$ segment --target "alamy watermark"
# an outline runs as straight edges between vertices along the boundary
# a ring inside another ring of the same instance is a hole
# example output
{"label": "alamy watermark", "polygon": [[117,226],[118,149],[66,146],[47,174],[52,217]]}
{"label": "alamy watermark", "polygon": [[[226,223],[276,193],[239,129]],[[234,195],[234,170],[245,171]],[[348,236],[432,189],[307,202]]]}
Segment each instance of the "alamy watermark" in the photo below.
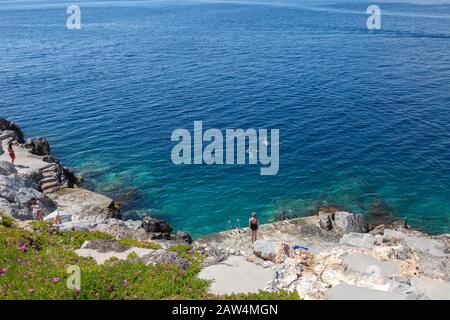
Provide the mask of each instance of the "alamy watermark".
{"label": "alamy watermark", "polygon": [[75,5],[71,5],[67,7],[66,12],[69,16],[67,17],[66,24],[67,29],[71,30],[76,29],[81,29],[81,10],[79,6]]}
{"label": "alamy watermark", "polygon": [[66,283],[68,289],[80,291],[81,289],[81,271],[78,265],[70,265],[67,269],[66,271],[69,276]]}
{"label": "alamy watermark", "polygon": [[376,29],[377,30],[381,29],[381,10],[379,6],[375,5],[371,5],[367,8],[366,13],[370,14],[366,22],[367,28],[370,30]]}
{"label": "alamy watermark", "polygon": [[[194,121],[194,130],[192,136],[190,131],[186,129],[178,129],[174,130],[171,136],[171,141],[179,142],[173,148],[171,154],[171,159],[174,164],[205,164],[210,165],[215,164],[219,165],[250,164],[254,165],[259,164],[263,166],[260,170],[260,175],[277,175],[279,168],[279,129],[249,129],[245,130],[241,129],[225,129],[225,136],[221,130],[212,128],[203,132],[203,121]],[[270,139],[267,135],[270,131]]]}

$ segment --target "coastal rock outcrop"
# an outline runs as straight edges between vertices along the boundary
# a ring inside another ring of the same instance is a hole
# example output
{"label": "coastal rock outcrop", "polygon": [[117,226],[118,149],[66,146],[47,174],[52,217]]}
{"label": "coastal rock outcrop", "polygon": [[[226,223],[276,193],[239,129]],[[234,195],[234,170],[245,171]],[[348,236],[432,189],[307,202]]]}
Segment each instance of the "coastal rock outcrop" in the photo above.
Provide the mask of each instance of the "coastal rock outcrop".
{"label": "coastal rock outcrop", "polygon": [[253,250],[253,254],[262,259],[271,261],[276,263],[280,263],[284,261],[287,255],[289,257],[289,245],[285,243],[281,242],[276,242],[264,240],[258,240],[254,242],[252,248]]}
{"label": "coastal rock outcrop", "polygon": [[172,232],[172,227],[166,222],[162,220],[157,219],[150,217],[145,217],[142,221],[142,227],[144,228],[146,232],[151,233],[161,233],[166,234]]}
{"label": "coastal rock outcrop", "polygon": [[167,250],[159,249],[160,250],[153,251],[143,256],[139,260],[144,262],[146,265],[165,264],[173,264],[177,265],[181,269],[185,271],[190,264],[189,260],[180,257],[177,253],[168,251]]}
{"label": "coastal rock outcrop", "polygon": [[74,189],[65,189],[55,193],[52,193],[48,195],[54,202],[58,204],[59,209],[63,212],[73,214],[71,215],[77,216],[78,220],[82,220],[83,218],[96,217],[96,216],[104,218],[120,218],[120,209],[112,199],[97,193],[81,188],[76,188]]}
{"label": "coastal rock outcrop", "polygon": [[332,229],[336,230],[337,233],[342,235],[348,233],[353,232],[364,233],[369,231],[368,227],[369,227],[368,223],[365,218],[362,214],[355,214],[343,211],[337,211],[333,213],[319,213],[319,224],[321,228],[328,231]]}
{"label": "coastal rock outcrop", "polygon": [[[351,226],[339,229],[349,231],[340,235],[335,229],[335,218],[328,213],[320,215],[261,225],[258,236],[257,250],[249,244],[249,238],[246,232],[236,230],[209,235],[196,241],[196,247],[212,242],[219,253],[226,247],[247,252],[241,256],[254,265],[256,270],[262,266],[275,270],[275,275],[272,281],[263,289],[267,291],[294,290],[304,299],[444,299],[450,299],[450,235],[430,236],[404,227],[404,224],[392,225],[394,229],[376,228],[374,234],[367,233],[366,223],[354,218],[349,218],[349,213],[342,214],[343,226]],[[284,254],[284,259],[274,259],[278,248],[275,244],[283,241],[287,248],[292,247],[300,248]],[[219,274],[214,274],[214,268],[209,268],[209,278],[220,282],[225,277]],[[226,283],[218,283],[217,287],[226,286]],[[327,231],[329,227],[328,218],[333,227]],[[237,283],[245,280],[236,278]],[[271,260],[263,260],[269,256]]]}
{"label": "coastal rock outcrop", "polygon": [[33,140],[29,139],[25,145],[23,145],[31,151],[28,151],[32,154],[40,156],[47,156],[51,154],[49,142],[44,138],[43,137],[39,137]]}
{"label": "coastal rock outcrop", "polygon": [[0,176],[6,176],[14,174],[17,174],[18,172],[16,168],[12,163],[5,161],[0,161]]}
{"label": "coastal rock outcrop", "polygon": [[0,162],[0,210],[4,211],[4,213],[19,220],[33,219],[31,208],[31,203],[32,199],[39,199],[42,203],[45,209],[50,210],[54,210],[55,204],[42,193],[37,190],[37,186],[33,180],[31,175],[25,174],[19,174],[15,168],[4,162]]}
{"label": "coastal rock outcrop", "polygon": [[[0,118],[0,136],[4,135],[8,135],[14,138],[14,140],[18,141],[20,143],[24,143],[24,134],[20,128],[13,122],[1,117]],[[10,133],[12,132],[13,134]]]}

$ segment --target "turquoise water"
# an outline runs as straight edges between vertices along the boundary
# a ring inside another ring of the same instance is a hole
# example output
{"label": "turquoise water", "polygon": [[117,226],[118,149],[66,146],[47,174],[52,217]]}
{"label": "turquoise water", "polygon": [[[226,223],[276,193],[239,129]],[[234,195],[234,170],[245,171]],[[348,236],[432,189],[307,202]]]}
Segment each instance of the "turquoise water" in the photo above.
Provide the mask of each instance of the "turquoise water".
{"label": "turquoise water", "polygon": [[[388,214],[406,218],[410,224],[427,232],[450,232],[450,1],[376,2],[382,8],[382,30],[367,31],[365,10],[372,2],[356,1],[268,1],[80,1],[82,30],[65,29],[67,3],[59,1],[1,1],[0,9],[0,115],[14,120],[33,136],[44,135],[49,139],[56,155],[66,164],[85,176],[88,187],[120,197],[127,217],[150,214],[167,220],[177,228],[187,230],[196,236],[227,228],[227,221],[246,220],[251,211],[257,211],[264,221],[269,221],[281,208],[295,215],[307,214],[324,205],[331,205],[372,216]],[[174,166],[171,161],[171,132],[177,128],[193,129],[193,120],[202,120],[205,128],[278,128],[280,132],[280,170],[277,176],[259,176],[259,166]]]}

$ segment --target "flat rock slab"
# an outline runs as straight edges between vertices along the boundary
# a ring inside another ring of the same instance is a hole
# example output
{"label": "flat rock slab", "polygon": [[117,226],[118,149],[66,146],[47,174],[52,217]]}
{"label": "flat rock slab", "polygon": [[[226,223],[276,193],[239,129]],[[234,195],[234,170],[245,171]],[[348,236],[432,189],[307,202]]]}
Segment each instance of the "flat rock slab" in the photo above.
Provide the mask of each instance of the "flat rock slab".
{"label": "flat rock slab", "polygon": [[219,264],[209,266],[203,269],[199,274],[199,278],[215,281],[211,284],[210,292],[216,294],[249,293],[253,293],[263,289],[267,286],[269,282],[273,280],[275,276],[275,271],[269,268],[264,268],[248,261],[244,258],[240,256],[231,256],[226,260]]}
{"label": "flat rock slab", "polygon": [[449,257],[448,249],[446,248],[444,244],[436,240],[423,237],[414,236],[405,234],[401,232],[388,229],[385,229],[384,233],[384,237],[389,238],[396,238],[405,239],[408,246],[413,249],[419,251],[425,252],[438,257]]}
{"label": "flat rock slab", "polygon": [[142,257],[154,251],[153,249],[149,249],[133,247],[123,252],[117,252],[113,251],[109,252],[100,252],[96,250],[83,248],[76,250],[75,251],[76,254],[83,257],[91,257],[99,264],[103,264],[107,260],[113,257],[115,257],[120,260],[126,260],[130,253],[135,252],[138,257]]}
{"label": "flat rock slab", "polygon": [[381,261],[371,256],[362,253],[356,252],[351,252],[344,255],[343,259],[344,263],[348,265],[351,270],[365,274],[365,273],[369,274],[375,271],[375,267],[379,271],[381,276],[386,277],[390,277],[395,274],[400,273],[400,267],[395,263],[391,261]]}
{"label": "flat rock slab", "polygon": [[[14,146],[13,148],[16,155],[15,167],[19,173],[30,173],[38,171],[50,166],[52,164],[47,162],[43,161],[43,158],[44,157],[30,154],[28,149],[20,146]],[[7,145],[6,140],[0,141],[2,145],[0,149],[0,161],[6,161],[11,162],[8,153],[4,151],[7,150]]]}
{"label": "flat rock slab", "polygon": [[108,210],[113,204],[113,200],[105,196],[80,188],[75,188],[73,189],[64,189],[55,193],[49,194],[48,195],[57,205],[60,210],[61,211],[74,216],[85,217],[99,215],[105,215]]}
{"label": "flat rock slab", "polygon": [[406,297],[400,294],[392,293],[390,292],[372,289],[342,283],[337,285],[332,288],[327,290],[326,295],[327,299],[332,300],[404,300]]}
{"label": "flat rock slab", "polygon": [[450,282],[446,281],[428,278],[412,278],[411,282],[413,286],[422,291],[433,300],[450,300]]}

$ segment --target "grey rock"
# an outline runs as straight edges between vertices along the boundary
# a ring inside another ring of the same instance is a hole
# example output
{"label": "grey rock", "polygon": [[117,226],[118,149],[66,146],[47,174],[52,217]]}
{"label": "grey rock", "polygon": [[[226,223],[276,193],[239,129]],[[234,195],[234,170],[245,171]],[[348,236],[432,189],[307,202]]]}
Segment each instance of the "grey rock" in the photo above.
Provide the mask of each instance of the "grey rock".
{"label": "grey rock", "polygon": [[406,245],[405,244],[401,244],[401,245],[394,247],[395,257],[397,259],[402,260],[406,260],[411,258],[412,252],[410,248]]}
{"label": "grey rock", "polygon": [[35,155],[42,156],[46,156],[50,155],[50,146],[48,142],[45,138],[41,137],[38,137],[38,138],[30,142],[31,146],[31,150],[29,152]]}
{"label": "grey rock", "polygon": [[326,213],[320,213],[319,216],[319,224],[321,228],[327,231],[331,230],[333,227],[331,219],[330,214]]}
{"label": "grey rock", "polygon": [[369,233],[373,235],[382,235],[384,234],[385,226],[384,224],[380,225],[379,225],[372,229]]}
{"label": "grey rock", "polygon": [[400,239],[404,239],[409,247],[414,250],[425,252],[438,257],[450,257],[449,250],[445,244],[437,240],[428,238],[426,237],[410,235],[406,233],[394,230],[386,229],[384,232],[384,239],[389,240]]}
{"label": "grey rock", "polygon": [[8,176],[0,176],[0,189],[1,209],[5,211],[14,218],[21,220],[33,218],[31,210],[31,200],[35,198],[40,200],[44,206],[44,213],[55,210],[55,206],[53,202],[40,192],[33,188],[34,184],[27,176],[17,174],[13,174]]}
{"label": "grey rock", "polygon": [[167,251],[160,249],[143,256],[139,260],[144,262],[146,265],[165,264],[175,264],[179,266],[182,270],[186,270],[190,264],[189,260],[180,257],[177,253]]}
{"label": "grey rock", "polygon": [[193,241],[193,240],[190,234],[184,231],[179,231],[173,235],[171,235],[171,239],[174,240],[180,240],[187,243],[187,244],[191,244]]}
{"label": "grey rock", "polygon": [[374,246],[376,242],[375,240],[375,236],[371,234],[364,234],[351,232],[351,233],[346,234],[345,233],[341,239],[340,244],[345,245],[359,247],[368,249],[372,249]]}
{"label": "grey rock", "polygon": [[393,277],[392,275],[392,280],[396,282],[402,283],[404,284],[411,285],[411,279],[405,276],[401,275],[394,275]]}
{"label": "grey rock", "polygon": [[172,231],[172,227],[166,222],[165,221],[149,217],[145,217],[142,221],[142,226],[145,230],[146,232],[151,233],[169,233]]}
{"label": "grey rock", "polygon": [[277,263],[284,262],[285,257],[289,255],[289,247],[287,244],[280,242],[275,242],[264,240],[258,240],[253,243],[252,249],[254,254],[258,257],[262,259],[271,261]]}
{"label": "grey rock", "polygon": [[14,165],[12,163],[5,161],[0,161],[0,175],[4,175],[9,176],[7,175],[17,174],[18,172]]}
{"label": "grey rock", "polygon": [[332,219],[333,227],[339,234],[344,234],[352,232],[364,233],[368,231],[368,224],[366,220],[363,215],[359,214],[354,214],[347,212],[340,211],[342,212],[336,212],[331,216],[335,218]]}
{"label": "grey rock", "polygon": [[133,246],[128,245],[124,245],[120,244],[116,241],[112,240],[105,240],[98,239],[94,240],[85,242],[82,247],[84,249],[92,249],[104,253],[113,251],[114,252],[124,252],[131,248]]}
{"label": "grey rock", "polygon": [[450,257],[441,257],[435,256],[425,252],[418,252],[419,261],[418,268],[418,272],[426,277],[438,279],[443,279],[450,282]]}
{"label": "grey rock", "polygon": [[102,216],[104,218],[121,218],[120,209],[112,199],[94,192],[81,188],[77,188],[75,189],[65,189],[64,192],[60,192],[48,194],[48,197],[52,199],[58,206],[61,211],[71,214],[82,219],[98,216]]}
{"label": "grey rock", "polygon": [[226,250],[220,247],[214,246],[205,246],[201,245],[203,246],[197,246],[193,249],[198,253],[201,254],[206,256],[206,257],[202,262],[203,265],[206,266],[217,264],[227,259],[230,255]]}
{"label": "grey rock", "polygon": [[24,135],[22,131],[15,123],[4,118],[1,118],[0,116],[0,131],[4,131],[2,132],[5,133],[5,131],[13,131],[17,138],[16,140],[20,143],[24,143],[25,142],[24,137]]}

